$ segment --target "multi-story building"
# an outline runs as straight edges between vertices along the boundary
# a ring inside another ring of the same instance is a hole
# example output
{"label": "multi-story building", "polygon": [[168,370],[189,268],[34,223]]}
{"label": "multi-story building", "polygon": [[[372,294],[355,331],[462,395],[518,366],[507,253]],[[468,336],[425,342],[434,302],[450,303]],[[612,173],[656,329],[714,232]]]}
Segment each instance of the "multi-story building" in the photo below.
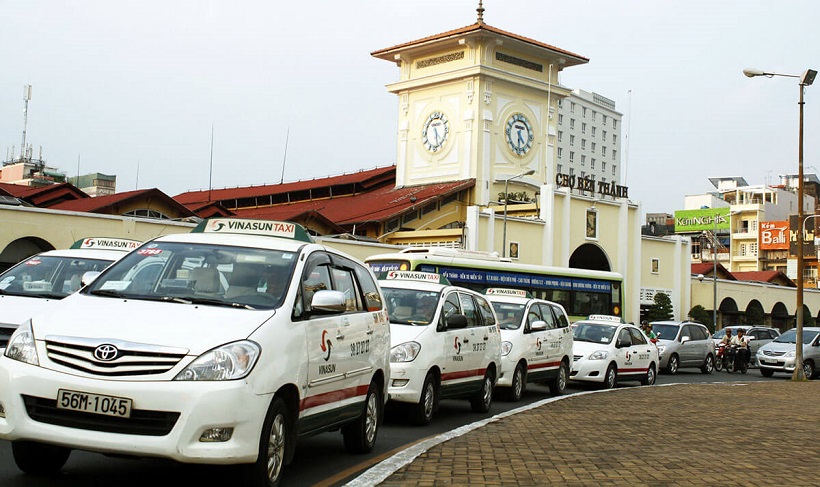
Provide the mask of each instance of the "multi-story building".
{"label": "multi-story building", "polygon": [[116,175],[108,175],[100,173],[93,173],[75,177],[70,177],[68,181],[88,195],[93,197],[110,195],[116,193]]}
{"label": "multi-story building", "polygon": [[614,101],[599,94],[576,89],[566,97],[558,101],[556,172],[568,174],[597,181],[619,184],[621,180],[621,130],[622,114],[617,111]]}

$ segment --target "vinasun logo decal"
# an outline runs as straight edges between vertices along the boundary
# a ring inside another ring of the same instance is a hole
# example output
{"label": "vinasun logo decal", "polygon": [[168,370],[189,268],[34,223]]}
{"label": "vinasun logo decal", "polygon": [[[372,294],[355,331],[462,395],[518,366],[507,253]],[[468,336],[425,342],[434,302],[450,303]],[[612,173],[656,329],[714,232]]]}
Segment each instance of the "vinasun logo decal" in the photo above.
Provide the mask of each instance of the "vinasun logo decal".
{"label": "vinasun logo decal", "polygon": [[456,351],[456,354],[459,355],[461,350],[461,344],[458,337],[455,337],[454,342],[454,347]]}
{"label": "vinasun logo decal", "polygon": [[326,352],[326,356],[324,358],[325,362],[329,360],[331,354],[332,344],[331,340],[326,338],[328,333],[327,330],[323,330],[322,334],[321,343],[321,348],[323,352]]}

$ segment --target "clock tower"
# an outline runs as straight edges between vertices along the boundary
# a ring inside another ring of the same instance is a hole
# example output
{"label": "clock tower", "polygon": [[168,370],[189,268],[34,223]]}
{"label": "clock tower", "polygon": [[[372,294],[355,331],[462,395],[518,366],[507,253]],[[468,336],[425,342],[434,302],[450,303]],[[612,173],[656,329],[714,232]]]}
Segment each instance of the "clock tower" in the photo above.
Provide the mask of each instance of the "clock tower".
{"label": "clock tower", "polygon": [[531,196],[542,184],[554,182],[554,142],[556,131],[558,100],[569,95],[571,91],[558,83],[558,73],[566,67],[587,63],[589,59],[559,48],[487,25],[483,20],[483,9],[479,3],[477,23],[471,25],[373,52],[371,56],[397,63],[401,79],[386,86],[398,99],[397,169],[396,182],[398,187],[472,179],[476,181],[471,204],[483,206],[502,199],[506,179],[518,176],[507,185],[530,188]]}

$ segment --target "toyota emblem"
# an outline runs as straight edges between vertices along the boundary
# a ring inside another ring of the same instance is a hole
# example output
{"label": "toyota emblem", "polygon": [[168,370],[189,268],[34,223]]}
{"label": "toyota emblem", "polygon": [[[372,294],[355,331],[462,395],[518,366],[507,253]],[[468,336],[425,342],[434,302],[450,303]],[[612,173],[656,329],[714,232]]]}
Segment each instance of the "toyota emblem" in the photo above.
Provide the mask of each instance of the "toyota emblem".
{"label": "toyota emblem", "polygon": [[109,344],[104,344],[95,348],[94,353],[93,351],[94,356],[97,360],[106,362],[111,361],[115,359],[119,356],[119,351],[116,346]]}

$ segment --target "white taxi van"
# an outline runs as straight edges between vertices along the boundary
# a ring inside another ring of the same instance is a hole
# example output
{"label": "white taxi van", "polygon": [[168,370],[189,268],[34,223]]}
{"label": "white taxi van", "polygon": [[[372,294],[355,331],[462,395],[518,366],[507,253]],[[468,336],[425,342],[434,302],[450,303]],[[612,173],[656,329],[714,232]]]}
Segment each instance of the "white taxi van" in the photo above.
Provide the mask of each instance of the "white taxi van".
{"label": "white taxi van", "polygon": [[565,390],[573,355],[573,341],[568,318],[564,308],[559,304],[552,302],[533,298],[531,294],[523,290],[500,288],[490,288],[485,291],[485,295],[495,310],[501,332],[501,368],[497,386],[502,389],[509,400],[519,401],[526,389],[526,383],[547,382],[552,395],[561,395]]}
{"label": "white taxi van", "polygon": [[573,366],[570,375],[571,380],[600,383],[604,388],[614,388],[619,381],[639,381],[643,385],[652,385],[656,381],[659,360],[657,347],[649,341],[643,332],[636,326],[622,322],[620,316],[592,315],[586,320],[578,321],[572,324],[574,344]]}
{"label": "white taxi van", "polygon": [[129,239],[95,237],[78,240],[69,249],[55,250],[40,253],[26,259],[0,274],[0,348],[5,347],[9,337],[18,325],[54,302],[58,301],[75,292],[87,281],[93,273],[99,272],[131,250],[136,249],[142,242]]}
{"label": "white taxi van", "polygon": [[94,282],[18,327],[0,362],[0,438],[11,440],[15,462],[24,472],[39,474],[60,470],[72,449],[135,456],[163,457],[187,463],[243,464],[244,485],[276,485],[281,481],[282,467],[292,460],[297,438],[340,428],[346,449],[359,453],[372,450],[384,407],[389,370],[389,323],[375,278],[367,266],[343,254],[312,242],[304,229],[294,223],[217,218],[204,221],[191,233],[164,236],[151,240],[105,270]]}
{"label": "white taxi van", "polygon": [[391,324],[390,385],[388,389],[391,401],[411,404],[413,422],[422,425],[430,423],[440,400],[447,398],[469,398],[473,412],[487,413],[491,406],[493,389],[499,375],[501,341],[494,310],[482,295],[470,290],[450,285],[446,278],[432,273],[404,271],[388,271],[379,281],[385,300]]}

